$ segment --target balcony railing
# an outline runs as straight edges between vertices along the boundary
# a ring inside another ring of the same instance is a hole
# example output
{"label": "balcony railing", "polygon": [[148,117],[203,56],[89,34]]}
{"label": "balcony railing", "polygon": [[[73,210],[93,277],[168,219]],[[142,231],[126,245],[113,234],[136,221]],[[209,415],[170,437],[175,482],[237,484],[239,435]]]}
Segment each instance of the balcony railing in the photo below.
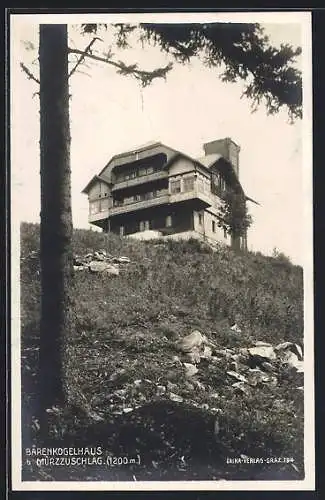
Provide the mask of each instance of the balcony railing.
{"label": "balcony railing", "polygon": [[212,196],[197,189],[197,187],[194,183],[194,189],[185,192],[173,193],[169,193],[168,189],[161,190],[156,194],[151,193],[151,197],[146,199],[134,200],[126,201],[124,200],[104,211],[89,215],[89,223],[97,220],[101,220],[114,215],[118,215],[160,205],[171,203],[177,203],[195,199],[200,200],[201,203],[206,206],[211,206],[213,203],[213,194]]}
{"label": "balcony railing", "polygon": [[160,192],[160,194],[148,199],[141,200],[124,203],[122,203],[109,209],[107,214],[110,216],[139,210],[144,208],[148,208],[162,204],[169,203],[169,195],[167,189]]}
{"label": "balcony railing", "polygon": [[141,184],[150,182],[162,179],[168,177],[168,173],[165,171],[159,171],[150,174],[140,175],[131,179],[125,180],[119,180],[117,179],[113,187],[112,188],[112,192],[126,188],[135,186]]}

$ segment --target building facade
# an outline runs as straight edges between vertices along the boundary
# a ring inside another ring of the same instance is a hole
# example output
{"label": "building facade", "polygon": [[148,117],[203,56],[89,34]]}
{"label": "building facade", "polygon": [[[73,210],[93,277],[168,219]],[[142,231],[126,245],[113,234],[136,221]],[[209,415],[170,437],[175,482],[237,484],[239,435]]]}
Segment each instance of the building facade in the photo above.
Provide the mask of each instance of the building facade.
{"label": "building facade", "polygon": [[245,196],[239,180],[239,147],[230,138],[204,143],[204,156],[194,159],[183,153],[158,142],[149,144],[113,157],[100,173],[92,178],[82,192],[88,195],[89,205],[89,222],[101,228],[106,232],[112,232],[120,235],[144,238],[164,237],[175,238],[188,238],[193,237],[209,241],[218,241],[247,248],[247,235],[242,236],[237,242],[219,224],[219,210],[223,195],[228,187],[244,195],[246,200],[252,200]]}

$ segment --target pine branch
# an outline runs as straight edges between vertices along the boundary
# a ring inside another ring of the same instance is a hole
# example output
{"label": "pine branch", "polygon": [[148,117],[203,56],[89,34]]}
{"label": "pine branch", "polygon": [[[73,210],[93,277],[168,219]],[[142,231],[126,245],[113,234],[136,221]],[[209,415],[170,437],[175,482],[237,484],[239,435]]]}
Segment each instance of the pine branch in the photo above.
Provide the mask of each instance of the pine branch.
{"label": "pine branch", "polygon": [[24,63],[20,63],[20,66],[25,73],[27,74],[28,78],[33,80],[37,83],[40,84],[40,82],[31,72],[25,65]]}
{"label": "pine branch", "polygon": [[108,64],[116,68],[118,72],[123,75],[128,75],[132,76],[141,81],[141,85],[145,86],[149,85],[153,80],[155,78],[165,78],[168,71],[172,69],[173,65],[170,63],[164,67],[158,68],[152,71],[139,70],[136,64],[131,65],[127,65],[121,61],[114,61],[108,58],[103,57],[87,52],[77,49],[69,48],[69,53],[74,54],[78,54],[83,57],[83,59],[87,58],[90,59]]}
{"label": "pine branch", "polygon": [[[84,52],[78,60],[75,65],[70,72],[68,76],[70,78],[74,72],[75,72],[78,67],[84,60],[87,54],[91,53],[90,50],[92,46],[95,42],[97,40],[101,40],[97,37],[94,37],[85,49]],[[69,51],[70,52],[71,52],[70,48]]]}

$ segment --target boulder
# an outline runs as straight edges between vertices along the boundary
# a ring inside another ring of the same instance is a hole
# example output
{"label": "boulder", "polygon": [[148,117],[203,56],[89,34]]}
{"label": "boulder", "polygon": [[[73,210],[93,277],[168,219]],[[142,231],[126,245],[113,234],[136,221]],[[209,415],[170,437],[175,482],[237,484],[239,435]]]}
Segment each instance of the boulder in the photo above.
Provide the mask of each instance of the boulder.
{"label": "boulder", "polygon": [[255,356],[261,358],[265,358],[265,360],[274,360],[276,359],[276,355],[274,350],[272,346],[257,346],[248,349],[249,355],[253,357]]}
{"label": "boulder", "polygon": [[210,346],[206,345],[205,344],[203,351],[200,355],[201,358],[206,359],[210,359],[212,355],[212,348]]}
{"label": "boulder", "polygon": [[242,392],[243,393],[247,396],[251,396],[251,389],[243,382],[237,382],[233,384],[232,383],[232,387],[234,387],[238,392]]}
{"label": "boulder", "polygon": [[244,376],[239,373],[238,373],[234,371],[227,371],[227,374],[232,377],[235,378],[241,382],[243,382],[247,383],[248,381]]}
{"label": "boulder", "polygon": [[170,392],[169,396],[172,401],[176,402],[180,402],[180,403],[184,401],[183,397],[171,392]]}
{"label": "boulder", "polygon": [[200,362],[201,358],[200,350],[197,348],[193,348],[193,350],[185,354],[186,358],[189,362],[193,364],[197,364]]}
{"label": "boulder", "polygon": [[94,273],[102,273],[114,275],[116,276],[119,275],[119,269],[118,267],[106,262],[102,261],[94,261],[94,260],[89,263],[89,270]]}
{"label": "boulder", "polygon": [[257,347],[265,346],[266,347],[272,347],[272,344],[262,341],[257,341],[253,343],[255,344],[254,345]]}
{"label": "boulder", "polygon": [[239,333],[243,332],[242,331],[238,325],[237,324],[236,322],[234,325],[232,325],[230,329],[234,332]]}
{"label": "boulder", "polygon": [[175,345],[176,349],[186,353],[192,352],[194,348],[198,348],[202,346],[202,345],[205,341],[205,336],[203,336],[197,329],[190,334],[183,338],[177,341]]}
{"label": "boulder", "polygon": [[198,370],[196,366],[190,363],[183,363],[185,370],[185,376],[189,378],[193,376],[198,373]]}
{"label": "boulder", "polygon": [[105,259],[104,255],[102,255],[102,254],[98,252],[94,252],[93,259],[97,261],[104,261]]}
{"label": "boulder", "polygon": [[157,388],[156,395],[159,396],[160,396],[166,393],[166,387],[162,385],[158,385]]}
{"label": "boulder", "polygon": [[298,373],[302,373],[304,372],[303,361],[298,359],[298,356],[294,353],[290,351],[286,351],[283,355],[282,359],[284,363],[295,369]]}
{"label": "boulder", "polygon": [[270,376],[265,374],[262,370],[261,370],[257,368],[255,369],[250,369],[247,374],[248,380],[248,384],[255,387],[256,386],[260,384],[269,382],[271,381],[271,377]]}
{"label": "boulder", "polygon": [[125,264],[130,263],[130,259],[128,257],[124,256],[121,256],[117,258],[118,262],[118,263]]}
{"label": "boulder", "polygon": [[303,355],[301,347],[297,344],[290,342],[285,342],[278,345],[274,348],[276,352],[279,352],[290,351],[296,355],[297,355],[298,359],[301,360],[303,359]]}
{"label": "boulder", "polygon": [[269,362],[265,361],[261,363],[261,369],[264,371],[269,372],[273,372],[274,370],[274,366]]}

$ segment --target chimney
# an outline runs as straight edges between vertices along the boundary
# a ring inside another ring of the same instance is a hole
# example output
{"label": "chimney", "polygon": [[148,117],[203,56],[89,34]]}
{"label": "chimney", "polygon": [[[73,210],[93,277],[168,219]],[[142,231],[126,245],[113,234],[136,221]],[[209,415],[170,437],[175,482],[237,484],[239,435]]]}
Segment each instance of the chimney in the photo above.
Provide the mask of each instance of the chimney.
{"label": "chimney", "polygon": [[239,157],[240,147],[230,138],[223,138],[225,139],[220,139],[209,142],[203,145],[205,155],[214,154],[219,154],[221,155],[232,164],[236,173],[238,179],[239,177]]}

